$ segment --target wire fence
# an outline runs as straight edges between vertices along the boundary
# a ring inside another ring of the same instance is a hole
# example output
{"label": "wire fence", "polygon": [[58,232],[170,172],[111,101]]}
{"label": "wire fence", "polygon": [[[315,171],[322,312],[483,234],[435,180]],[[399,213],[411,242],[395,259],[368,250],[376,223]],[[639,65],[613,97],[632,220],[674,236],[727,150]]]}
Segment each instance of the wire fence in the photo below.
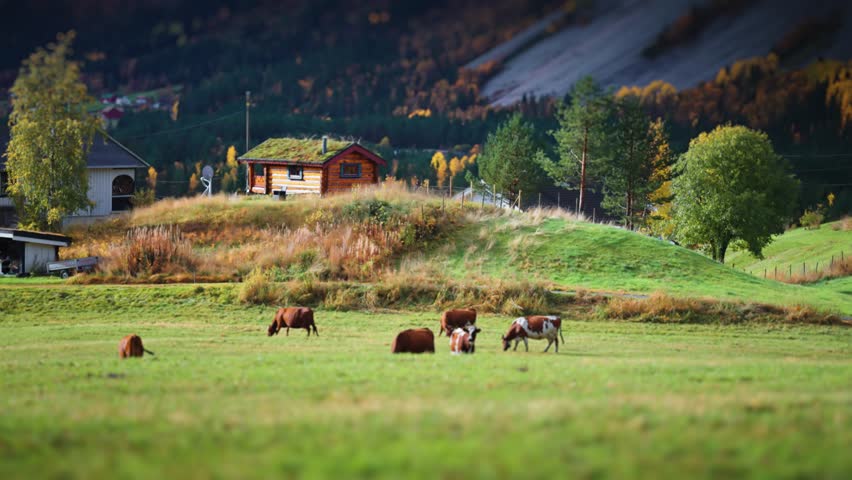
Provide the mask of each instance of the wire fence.
{"label": "wire fence", "polygon": [[[807,261],[783,264],[778,264],[768,267],[743,267],[741,271],[766,279],[770,279],[787,283],[810,283],[829,278],[834,278],[852,275],[852,259],[847,255],[845,250],[841,250],[838,255],[832,255],[827,259],[818,260],[809,262]],[[730,267],[737,269],[736,263],[732,263]]]}

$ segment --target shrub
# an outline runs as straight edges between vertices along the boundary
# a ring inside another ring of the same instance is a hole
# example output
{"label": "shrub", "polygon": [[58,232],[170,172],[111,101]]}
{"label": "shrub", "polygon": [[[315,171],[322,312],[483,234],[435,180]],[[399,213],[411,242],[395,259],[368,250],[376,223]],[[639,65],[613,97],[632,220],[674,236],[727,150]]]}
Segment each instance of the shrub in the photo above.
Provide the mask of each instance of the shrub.
{"label": "shrub", "polygon": [[269,279],[268,274],[257,266],[243,281],[239,289],[238,298],[241,303],[268,304],[273,304],[278,299],[274,285]]}
{"label": "shrub", "polygon": [[153,205],[156,201],[155,192],[153,189],[148,189],[142,188],[135,192],[131,199],[131,202],[134,207],[137,208]]}
{"label": "shrub", "polygon": [[800,224],[807,229],[819,229],[820,226],[824,218],[824,216],[821,212],[817,211],[806,210],[804,214],[800,218]]}

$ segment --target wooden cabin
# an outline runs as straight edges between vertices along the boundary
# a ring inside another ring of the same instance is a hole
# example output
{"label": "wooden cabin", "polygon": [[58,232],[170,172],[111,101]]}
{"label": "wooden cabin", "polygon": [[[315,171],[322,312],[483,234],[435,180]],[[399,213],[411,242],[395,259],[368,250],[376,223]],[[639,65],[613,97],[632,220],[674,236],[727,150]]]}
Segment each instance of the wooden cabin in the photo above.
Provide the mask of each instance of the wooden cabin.
{"label": "wooden cabin", "polygon": [[271,194],[275,191],[285,191],[287,195],[310,194],[318,194],[322,195],[346,191],[357,185],[378,184],[378,167],[387,163],[376,154],[356,143],[335,140],[325,137],[319,139],[273,138],[265,141],[240,157],[237,161],[247,165],[247,193],[262,194]]}

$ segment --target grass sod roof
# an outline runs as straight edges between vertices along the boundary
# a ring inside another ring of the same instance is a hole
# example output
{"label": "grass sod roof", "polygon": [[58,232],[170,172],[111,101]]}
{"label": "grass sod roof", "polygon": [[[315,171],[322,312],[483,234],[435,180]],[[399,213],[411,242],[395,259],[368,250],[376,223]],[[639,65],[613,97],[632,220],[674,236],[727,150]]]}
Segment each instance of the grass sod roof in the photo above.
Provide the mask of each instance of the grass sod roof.
{"label": "grass sod roof", "polygon": [[238,160],[263,160],[289,162],[321,165],[352,144],[352,142],[328,139],[327,150],[325,154],[322,153],[322,139],[271,138],[270,138],[241,156]]}

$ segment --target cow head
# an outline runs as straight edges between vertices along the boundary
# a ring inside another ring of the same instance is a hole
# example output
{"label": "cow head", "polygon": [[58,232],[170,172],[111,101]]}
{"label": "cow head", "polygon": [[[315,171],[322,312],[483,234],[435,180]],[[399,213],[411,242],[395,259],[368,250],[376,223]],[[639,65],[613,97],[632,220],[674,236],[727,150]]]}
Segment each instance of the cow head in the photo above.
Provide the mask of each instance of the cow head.
{"label": "cow head", "polygon": [[503,336],[502,338],[503,346],[503,351],[507,351],[510,347],[510,340],[507,336]]}
{"label": "cow head", "polygon": [[267,333],[268,331],[268,336],[273,336],[273,335],[278,333],[277,324],[278,323],[274,321],[268,328]]}
{"label": "cow head", "polygon": [[477,334],[481,332],[481,329],[473,325],[468,324],[466,327],[467,332],[468,331],[470,339],[469,340],[472,344],[475,340]]}

